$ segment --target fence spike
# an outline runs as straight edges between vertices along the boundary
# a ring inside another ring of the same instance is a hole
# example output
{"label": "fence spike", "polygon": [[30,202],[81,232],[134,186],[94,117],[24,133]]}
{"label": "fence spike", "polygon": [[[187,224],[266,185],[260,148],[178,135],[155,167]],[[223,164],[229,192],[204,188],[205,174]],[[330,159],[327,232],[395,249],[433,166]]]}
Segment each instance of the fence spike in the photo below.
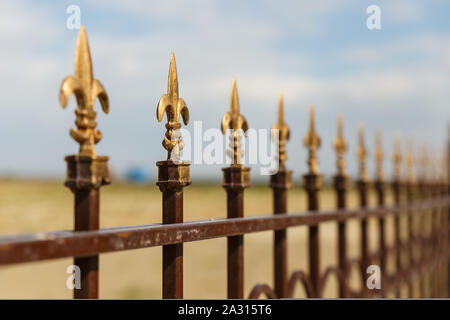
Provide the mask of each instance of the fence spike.
{"label": "fence spike", "polygon": [[368,153],[365,145],[364,138],[364,128],[362,124],[361,123],[358,127],[358,140],[357,155],[359,162],[359,169],[360,181],[365,182],[369,181],[368,180],[367,166],[366,161]]}
{"label": "fence spike", "polygon": [[280,91],[279,97],[278,112],[278,121],[274,125],[272,129],[274,130],[278,130],[278,135],[272,135],[273,140],[278,139],[278,151],[279,165],[279,169],[285,169],[285,163],[287,159],[286,148],[286,141],[290,139],[290,130],[285,121],[284,120],[284,106],[283,95]]}
{"label": "fence spike", "polygon": [[98,98],[101,104],[102,109],[105,113],[109,113],[109,99],[106,91],[100,81],[93,78],[93,72],[92,61],[87,36],[84,26],[81,26],[78,36],[75,60],[75,75],[70,75],[64,78],[61,84],[59,94],[59,99],[60,105],[64,108],[67,106],[69,98],[72,93],[76,96],[77,106],[75,111],[76,119],[75,123],[78,128],[70,130],[70,134],[73,139],[79,143],[80,147],[79,154],[94,157],[96,156],[95,145],[101,140],[102,136],[100,131],[96,130],[97,124],[95,120],[96,116],[94,109],[95,100]]}
{"label": "fence spike", "polygon": [[239,105],[239,101],[237,87],[235,77],[232,80],[232,85],[230,101],[230,111],[225,113],[222,118],[221,127],[222,132],[225,134],[226,130],[229,128],[233,130],[232,134],[230,137],[230,148],[228,153],[233,159],[233,165],[240,166],[240,160],[242,156],[241,143],[242,136],[240,131],[246,132],[248,129],[248,125],[247,121],[244,116],[240,114]]}
{"label": "fence spike", "polygon": [[406,162],[406,177],[408,184],[412,184],[411,185],[415,183],[415,176],[414,167],[415,165],[413,140],[410,138],[408,141],[407,145]]}
{"label": "fence spike", "polygon": [[428,147],[426,143],[423,143],[421,147],[420,157],[419,155],[418,160],[419,177],[422,182],[425,182],[429,177],[428,171],[429,167],[429,161],[430,161],[428,153]]}
{"label": "fence spike", "polygon": [[342,114],[338,114],[337,119],[337,136],[334,141],[334,147],[337,154],[337,163],[338,175],[346,175],[345,160],[345,153],[347,150],[347,143],[344,137],[343,128],[343,119]]}
{"label": "fence spike", "polygon": [[189,111],[185,101],[181,98],[179,98],[177,73],[176,64],[174,53],[171,53],[171,60],[169,70],[167,93],[162,95],[157,106],[156,114],[158,122],[162,122],[165,112],[167,116],[166,131],[165,137],[162,143],[163,147],[168,151],[167,160],[171,160],[175,162],[181,162],[180,157],[180,152],[184,146],[180,132],[181,124],[179,120],[180,116],[181,116],[185,125],[187,125],[189,121]]}
{"label": "fence spike", "polygon": [[394,174],[394,180],[397,181],[401,181],[401,167],[402,161],[401,142],[401,138],[400,134],[396,133],[394,136],[393,152],[393,156]]}
{"label": "fence spike", "polygon": [[309,169],[309,173],[314,174],[319,174],[318,163],[317,151],[321,144],[321,140],[318,134],[315,129],[315,121],[314,106],[310,104],[309,113],[309,130],[304,138],[304,145],[308,150],[308,158],[307,162]]}
{"label": "fence spike", "polygon": [[379,181],[383,181],[384,179],[384,175],[383,162],[384,156],[382,142],[382,135],[381,130],[378,129],[376,132],[375,139],[375,148],[374,155],[376,167],[376,180]]}

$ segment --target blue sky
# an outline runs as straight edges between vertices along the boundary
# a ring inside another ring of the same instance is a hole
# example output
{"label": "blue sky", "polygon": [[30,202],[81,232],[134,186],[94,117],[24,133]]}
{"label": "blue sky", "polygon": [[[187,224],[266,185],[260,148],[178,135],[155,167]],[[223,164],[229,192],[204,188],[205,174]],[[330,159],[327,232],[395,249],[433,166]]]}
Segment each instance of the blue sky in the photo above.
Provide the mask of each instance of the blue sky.
{"label": "blue sky", "polygon": [[[317,129],[322,138],[320,154],[320,169],[327,175],[334,173],[335,159],[332,144],[336,129],[336,114],[342,112],[345,124],[345,131],[350,147],[347,158],[350,173],[356,173],[355,149],[357,123],[364,123],[369,151],[373,150],[375,128],[383,128],[387,167],[390,174],[390,155],[392,136],[397,130],[405,139],[411,137],[418,143],[429,141],[434,154],[441,152],[445,142],[450,115],[449,101],[450,95],[450,2],[442,0],[428,1],[400,0],[378,1],[159,1],[3,1],[0,5],[0,41],[4,44],[0,53],[0,106],[3,120],[0,129],[0,175],[44,176],[61,177],[65,174],[64,155],[78,152],[77,146],[67,133],[73,127],[75,102],[72,98],[66,111],[60,108],[57,98],[60,82],[66,75],[73,74],[77,30],[66,29],[66,8],[72,4],[80,6],[82,23],[87,30],[94,67],[94,76],[103,83],[111,99],[110,115],[103,115],[97,105],[99,128],[105,137],[97,146],[98,153],[109,155],[111,169],[119,175],[134,165],[144,168],[154,176],[156,172],[155,162],[166,157],[161,142],[165,130],[164,125],[156,122],[155,109],[160,96],[166,91],[170,54],[174,50],[177,61],[180,93],[190,108],[191,122],[186,129],[192,130],[193,121],[202,120],[204,128],[219,127],[222,114],[229,110],[229,95],[232,76],[237,78],[241,109],[252,128],[270,128],[275,122],[278,93],[283,90],[287,121],[291,128],[291,140],[288,144],[288,166],[294,170],[297,179],[306,169],[306,152],[301,142],[307,129],[308,106],[312,103],[316,106]],[[366,25],[366,7],[376,3],[381,9],[381,30],[367,30]],[[197,166],[191,167],[192,180],[208,177],[220,180],[220,166]],[[368,168],[373,170],[372,151]],[[253,178],[258,179],[257,170],[253,170]]]}

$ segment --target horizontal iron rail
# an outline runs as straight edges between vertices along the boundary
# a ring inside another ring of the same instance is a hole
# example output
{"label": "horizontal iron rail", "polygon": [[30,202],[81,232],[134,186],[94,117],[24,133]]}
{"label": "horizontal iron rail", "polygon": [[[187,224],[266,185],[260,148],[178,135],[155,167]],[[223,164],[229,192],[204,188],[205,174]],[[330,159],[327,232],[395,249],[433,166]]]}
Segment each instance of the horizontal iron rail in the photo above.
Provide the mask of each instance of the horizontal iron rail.
{"label": "horizontal iron rail", "polygon": [[310,226],[325,222],[337,222],[355,218],[364,218],[408,211],[420,211],[435,208],[450,206],[450,196],[443,196],[438,198],[419,200],[409,204],[361,209],[361,208],[286,214],[227,219],[193,221],[170,225],[157,224],[107,228],[91,231],[62,231],[0,236],[0,265],[5,265],[69,257],[81,257],[104,253],[158,246],[211,239],[258,232],[283,229],[296,226]]}

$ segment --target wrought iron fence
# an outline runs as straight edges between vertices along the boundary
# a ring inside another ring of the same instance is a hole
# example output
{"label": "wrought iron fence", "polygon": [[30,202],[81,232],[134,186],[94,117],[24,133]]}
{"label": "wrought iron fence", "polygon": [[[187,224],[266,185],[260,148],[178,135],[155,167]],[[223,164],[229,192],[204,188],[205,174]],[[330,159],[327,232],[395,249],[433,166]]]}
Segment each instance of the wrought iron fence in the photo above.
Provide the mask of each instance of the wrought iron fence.
{"label": "wrought iron fence", "polygon": [[[347,209],[346,198],[350,180],[345,169],[345,154],[347,146],[343,133],[342,117],[338,117],[338,132],[334,145],[337,155],[337,172],[333,179],[336,196],[336,210],[319,211],[319,192],[322,187],[322,176],[319,171],[317,153],[321,140],[315,129],[314,110],[311,106],[309,129],[303,142],[308,151],[308,171],[303,177],[303,185],[307,193],[308,212],[287,214],[287,190],[292,186],[292,172],[286,168],[286,140],[290,139],[289,129],[283,117],[283,101],[280,95],[278,121],[273,128],[278,130],[278,172],[270,177],[270,186],[273,190],[273,216],[244,217],[244,189],[250,186],[249,168],[240,165],[240,132],[248,130],[247,120],[240,114],[236,83],[232,84],[230,111],[222,118],[222,130],[233,129],[229,152],[234,161],[231,166],[223,169],[223,184],[227,197],[227,219],[183,222],[183,188],[191,184],[188,163],[180,160],[179,153],[183,146],[179,133],[181,116],[185,124],[189,122],[189,112],[184,100],[179,97],[175,57],[171,59],[167,94],[162,95],[157,108],[157,120],[162,121],[167,114],[166,134],[162,144],[168,152],[167,160],[157,162],[158,170],[158,185],[162,193],[163,223],[157,224],[99,229],[99,199],[100,187],[110,183],[107,164],[108,157],[96,155],[95,144],[103,137],[96,127],[94,101],[98,98],[105,113],[109,110],[108,96],[101,83],[93,78],[91,59],[85,29],[81,27],[76,52],[75,75],[66,77],[61,85],[60,104],[65,107],[72,92],[77,99],[76,128],[71,130],[71,135],[80,145],[79,153],[65,158],[67,165],[67,177],[65,184],[75,194],[75,230],[7,236],[0,236],[0,266],[73,256],[81,271],[81,289],[74,291],[74,298],[98,298],[98,256],[102,253],[158,246],[163,246],[163,298],[183,298],[183,243],[224,237],[228,240],[227,254],[228,298],[244,298],[244,234],[272,230],[274,235],[273,276],[274,287],[264,284],[256,284],[249,293],[248,298],[280,298],[293,297],[297,285],[302,285],[308,297],[321,297],[327,280],[334,275],[339,284],[339,297],[385,297],[392,294],[400,298],[402,286],[408,287],[408,297],[448,297],[450,293],[449,260],[449,212],[450,205],[448,164],[450,157],[450,148],[441,168],[431,177],[421,174],[415,179],[415,166],[411,145],[403,158],[399,139],[395,143],[393,160],[394,175],[390,184],[384,177],[381,135],[377,133],[377,144],[375,152],[376,174],[374,181],[370,183],[366,167],[367,157],[363,129],[359,127],[359,177],[356,183],[359,195],[359,208]],[[286,229],[295,226],[308,226],[309,271],[298,270],[288,273]],[[327,267],[323,273],[319,258],[319,227],[326,222],[335,222],[339,228],[336,243],[337,265]],[[358,259],[350,259],[348,253],[347,224],[350,219],[360,220],[360,254]],[[367,268],[373,264],[379,264],[383,287],[374,291],[366,286]],[[374,216],[378,222],[378,250],[370,251],[368,244],[368,220]],[[391,247],[386,244],[385,219],[393,215],[395,240]],[[355,267],[359,269],[361,286],[357,291],[349,285],[350,270]],[[377,207],[368,207],[368,196],[372,189],[377,193]],[[386,261],[392,256],[395,262],[395,271],[389,272]],[[394,205],[386,205],[385,198],[390,189],[394,198]],[[408,234],[403,238],[400,231],[402,223],[407,226]],[[424,152],[419,166],[424,169],[428,161]],[[403,163],[406,163],[406,178],[401,174]],[[424,232],[429,226],[432,232]]]}

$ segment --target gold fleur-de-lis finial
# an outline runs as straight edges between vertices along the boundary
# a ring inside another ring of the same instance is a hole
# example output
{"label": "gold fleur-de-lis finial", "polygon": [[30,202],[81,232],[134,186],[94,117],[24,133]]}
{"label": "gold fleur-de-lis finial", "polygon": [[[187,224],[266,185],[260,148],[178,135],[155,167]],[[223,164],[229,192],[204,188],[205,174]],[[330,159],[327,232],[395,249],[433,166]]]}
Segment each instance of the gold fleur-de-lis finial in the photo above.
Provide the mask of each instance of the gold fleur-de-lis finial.
{"label": "gold fleur-de-lis finial", "polygon": [[102,136],[100,131],[96,130],[97,122],[95,121],[96,113],[94,110],[94,105],[96,98],[100,101],[102,109],[105,113],[109,113],[109,101],[107,93],[99,80],[94,79],[92,63],[87,36],[84,26],[81,26],[78,36],[75,59],[75,75],[71,75],[64,78],[60,87],[59,98],[60,103],[63,108],[67,106],[69,98],[72,93],[76,96],[77,106],[75,111],[76,117],[75,123],[77,128],[70,130],[70,134],[74,140],[80,144],[79,154],[92,157],[96,157],[95,144],[101,140]]}
{"label": "gold fleur-de-lis finial", "polygon": [[285,169],[285,162],[287,158],[286,149],[286,141],[290,139],[290,130],[284,120],[284,106],[283,97],[282,93],[279,94],[278,117],[278,121],[274,125],[272,129],[276,130],[273,135],[273,140],[277,139],[278,149],[279,169]]}
{"label": "gold fleur-de-lis finial", "polygon": [[429,162],[428,147],[426,143],[423,143],[421,147],[421,153],[419,159],[418,157],[419,173],[419,178],[423,181],[425,181],[430,177],[428,176]]}
{"label": "gold fleur-de-lis finial", "polygon": [[367,164],[366,165],[367,153],[368,153],[365,145],[364,138],[364,129],[361,123],[358,127],[358,140],[357,155],[359,162],[359,170],[360,180],[364,182],[368,181]]}
{"label": "gold fleur-de-lis finial", "polygon": [[248,125],[247,121],[244,116],[240,115],[239,105],[239,101],[236,83],[236,81],[233,77],[232,84],[230,106],[230,111],[225,113],[222,118],[221,125],[221,129],[224,134],[228,128],[232,129],[232,133],[230,136],[230,147],[227,151],[227,153],[233,160],[233,165],[240,165],[240,160],[242,156],[241,143],[242,136],[242,132],[246,132],[248,129]]}
{"label": "gold fleur-de-lis finial", "polygon": [[412,139],[409,139],[407,144],[406,163],[406,175],[407,181],[410,185],[411,184],[415,182],[414,163],[414,152],[413,143]]}
{"label": "gold fleur-de-lis finial", "polygon": [[375,149],[374,154],[376,166],[376,180],[381,181],[385,180],[384,179],[383,160],[384,156],[382,144],[382,134],[380,130],[376,130],[375,141]]}
{"label": "gold fleur-de-lis finial", "polygon": [[179,98],[177,72],[174,53],[171,54],[171,60],[169,69],[167,93],[162,95],[157,106],[156,114],[158,122],[162,122],[165,112],[167,116],[166,130],[165,137],[162,143],[163,146],[168,152],[167,160],[171,160],[175,162],[180,162],[180,152],[184,146],[180,132],[181,124],[179,118],[181,116],[185,125],[187,125],[189,121],[189,111],[185,101],[181,98]]}
{"label": "gold fleur-de-lis finial", "polygon": [[307,163],[309,168],[309,173],[314,174],[319,174],[318,163],[317,151],[321,144],[321,140],[318,134],[315,129],[315,123],[314,106],[310,104],[309,113],[309,129],[304,138],[304,145],[309,151]]}
{"label": "gold fleur-de-lis finial", "polygon": [[401,179],[401,165],[402,161],[401,144],[401,138],[399,134],[395,134],[394,138],[393,151],[393,156],[392,161],[393,159],[394,173],[394,180],[396,181],[400,181]]}
{"label": "gold fleur-de-lis finial", "polygon": [[338,114],[337,119],[337,135],[335,139],[334,140],[334,147],[337,154],[337,166],[338,174],[341,175],[345,175],[346,173],[345,162],[345,153],[347,150],[347,143],[344,137],[343,128],[343,121],[342,114]]}
{"label": "gold fleur-de-lis finial", "polygon": [[444,185],[448,183],[448,178],[450,174],[448,164],[449,160],[446,154],[445,150],[443,150],[441,157],[441,166],[440,164],[441,170],[441,180]]}
{"label": "gold fleur-de-lis finial", "polygon": [[433,183],[439,183],[440,181],[440,158],[437,154],[439,153],[437,151],[436,153],[436,157],[435,155],[432,159],[431,165],[432,171],[432,177]]}

